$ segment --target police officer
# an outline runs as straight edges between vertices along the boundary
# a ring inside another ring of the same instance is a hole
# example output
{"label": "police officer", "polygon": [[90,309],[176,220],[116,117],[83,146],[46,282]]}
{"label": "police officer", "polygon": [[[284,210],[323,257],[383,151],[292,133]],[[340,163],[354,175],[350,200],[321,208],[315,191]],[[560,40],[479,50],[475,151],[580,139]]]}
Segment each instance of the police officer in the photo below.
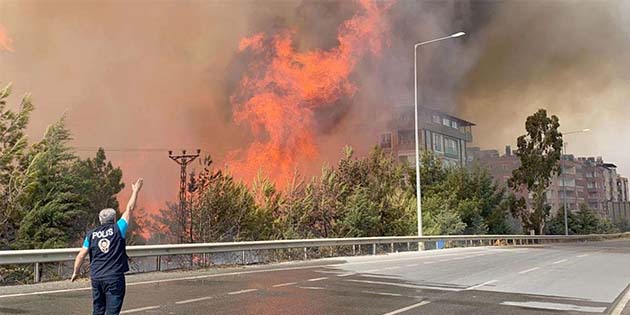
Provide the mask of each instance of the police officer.
{"label": "police officer", "polygon": [[132,193],[125,212],[120,219],[116,222],[116,211],[112,209],[105,209],[100,211],[99,216],[100,225],[87,233],[80,251],[75,260],[73,273],[71,281],[76,279],[85,256],[89,254],[93,301],[93,315],[116,315],[120,313],[125,295],[125,280],[124,273],[129,270],[126,250],[125,235],[129,223],[131,212],[135,207],[138,194],[144,181],[140,177],[132,186]]}

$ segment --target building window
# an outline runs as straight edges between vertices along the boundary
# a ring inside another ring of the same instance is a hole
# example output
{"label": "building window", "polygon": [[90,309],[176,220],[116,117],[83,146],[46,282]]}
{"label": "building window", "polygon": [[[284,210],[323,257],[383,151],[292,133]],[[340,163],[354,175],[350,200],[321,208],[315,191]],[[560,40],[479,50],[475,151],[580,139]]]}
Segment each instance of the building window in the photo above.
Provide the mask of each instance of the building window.
{"label": "building window", "polygon": [[433,134],[433,147],[434,151],[439,152],[443,152],[443,136],[439,134]]}
{"label": "building window", "polygon": [[442,123],[445,127],[446,126],[450,127],[450,120],[448,118],[444,118],[442,119]]}
{"label": "building window", "polygon": [[459,156],[459,150],[458,145],[456,140],[448,138],[445,138],[444,141],[444,145],[445,153],[450,155]]}
{"label": "building window", "polygon": [[381,148],[386,149],[391,149],[392,147],[392,137],[391,133],[385,133],[380,136],[380,139],[379,144]]}
{"label": "building window", "polygon": [[458,129],[458,123],[455,121],[451,121],[451,127],[455,129]]}
{"label": "building window", "polygon": [[565,179],[563,178],[560,183],[560,186],[569,187],[575,187],[575,179]]}
{"label": "building window", "polygon": [[587,184],[587,188],[591,189],[595,188],[595,183],[591,182],[590,182],[588,183]]}
{"label": "building window", "polygon": [[437,115],[433,115],[432,117],[432,121],[437,124],[440,124],[441,122],[441,120],[439,116]]}
{"label": "building window", "polygon": [[398,143],[402,146],[407,146],[415,144],[415,140],[414,136],[413,131],[409,130],[402,130],[398,131]]}

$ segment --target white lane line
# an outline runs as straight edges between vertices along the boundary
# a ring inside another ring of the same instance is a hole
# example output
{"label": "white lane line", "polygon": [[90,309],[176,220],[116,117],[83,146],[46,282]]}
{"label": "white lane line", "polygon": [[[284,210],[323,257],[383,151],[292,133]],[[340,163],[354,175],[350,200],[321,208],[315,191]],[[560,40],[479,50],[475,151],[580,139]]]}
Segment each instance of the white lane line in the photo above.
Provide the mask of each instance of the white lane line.
{"label": "white lane line", "polygon": [[290,283],[285,283],[273,285],[272,287],[275,287],[273,288],[288,286],[295,285],[298,283],[296,282],[288,282]]}
{"label": "white lane line", "polygon": [[432,264],[437,262],[434,261],[431,261],[427,262],[422,263],[424,264]]}
{"label": "white lane line", "polygon": [[328,279],[328,277],[322,277],[318,278],[315,278],[306,280],[306,281],[311,282],[319,281]]}
{"label": "white lane line", "polygon": [[599,313],[603,313],[606,308],[602,307],[582,306],[570,304],[553,303],[543,302],[532,302],[534,301],[526,302],[520,302],[504,301],[504,302],[499,303],[503,305],[514,306],[533,309],[553,310],[558,311],[574,311],[578,312]]}
{"label": "white lane line", "polygon": [[589,256],[591,254],[584,254],[580,255],[576,256],[576,257],[581,258]]}
{"label": "white lane line", "polygon": [[120,312],[120,314],[125,314],[138,312],[150,310],[157,309],[161,307],[159,306],[147,306],[149,307],[145,307],[133,309],[127,310]]}
{"label": "white lane line", "polygon": [[417,289],[425,289],[434,290],[447,291],[458,292],[462,291],[462,289],[445,287],[433,286],[415,285],[400,283],[394,283],[378,281],[361,280],[357,280],[351,279],[353,280],[347,280],[345,281],[352,282],[371,284],[385,285]]}
{"label": "white lane line", "polygon": [[384,292],[366,291],[361,291],[362,293],[373,294],[385,296],[392,296],[401,297],[404,295],[399,294]]}
{"label": "white lane line", "polygon": [[564,259],[562,260],[556,261],[551,264],[558,264],[563,263],[568,261],[568,259]]}
{"label": "white lane line", "polygon": [[402,267],[396,266],[394,267],[390,267],[384,268],[381,270],[392,270],[399,269]]}
{"label": "white lane line", "polygon": [[323,290],[326,288],[322,287],[318,287],[304,286],[300,286],[297,288],[312,290]]}
{"label": "white lane line", "polygon": [[535,267],[533,268],[532,268],[518,272],[518,274],[524,274],[540,269],[540,267]]}
{"label": "white lane line", "polygon": [[621,315],[624,309],[630,300],[630,290],[628,290],[619,302],[615,307],[610,314],[611,315]]}
{"label": "white lane line", "polygon": [[498,282],[498,280],[491,280],[483,283],[466,288],[465,290],[472,290],[488,285]]}
{"label": "white lane line", "polygon": [[393,315],[398,314],[412,309],[431,303],[428,301],[422,301],[422,302],[411,305],[388,313],[382,315]]}
{"label": "white lane line", "polygon": [[236,295],[246,293],[257,291],[259,290],[257,289],[247,289],[245,290],[235,291],[227,293],[229,295]]}
{"label": "white lane line", "polygon": [[[466,251],[462,252],[447,254],[437,253],[439,254],[424,255],[415,257],[391,259],[357,262],[345,263],[340,263],[324,265],[306,266],[267,269],[230,272],[214,274],[163,279],[134,282],[129,282],[125,285],[130,286],[163,283],[187,280],[194,280],[219,277],[252,274],[281,271],[300,270],[322,268],[328,267],[347,266],[360,265],[412,260],[421,260],[439,257],[465,255],[470,253]],[[92,290],[91,286],[89,287],[32,292],[26,293],[19,293],[3,295],[0,295],[0,298],[6,298],[39,295],[72,292],[88,290]],[[481,254],[484,255],[491,255],[519,251],[514,248],[509,251],[492,250],[492,252]],[[436,262],[423,262],[426,264],[431,264]]]}
{"label": "white lane line", "polygon": [[377,278],[395,280],[400,280],[400,276],[381,275],[377,275],[368,274],[364,275],[361,275],[361,277],[372,278]]}
{"label": "white lane line", "polygon": [[366,270],[361,273],[371,273],[376,272],[382,270],[380,269],[369,269],[371,270]]}
{"label": "white lane line", "polygon": [[404,266],[406,267],[415,267],[419,265],[420,264],[410,264],[408,265]]}
{"label": "white lane line", "polygon": [[25,293],[20,293],[4,295],[0,296],[0,298],[3,298],[18,297],[35,295],[48,294],[63,293],[79,291],[91,290],[93,288],[89,287],[86,287],[82,288],[64,289],[56,290],[44,291]]}
{"label": "white lane line", "polygon": [[192,299],[179,301],[177,301],[174,303],[178,305],[181,304],[185,304],[190,303],[203,301],[208,300],[214,298],[211,296],[206,296],[208,297],[204,297]]}

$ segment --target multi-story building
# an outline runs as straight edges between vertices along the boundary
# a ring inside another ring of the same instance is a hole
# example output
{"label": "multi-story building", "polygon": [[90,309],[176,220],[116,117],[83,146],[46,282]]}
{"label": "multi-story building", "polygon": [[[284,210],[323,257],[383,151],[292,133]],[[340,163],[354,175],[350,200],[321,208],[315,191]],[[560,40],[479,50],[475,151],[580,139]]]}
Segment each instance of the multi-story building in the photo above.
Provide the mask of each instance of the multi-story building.
{"label": "multi-story building", "polygon": [[[552,213],[565,206],[571,211],[577,211],[582,204],[588,205],[592,209],[609,218],[613,204],[617,207],[619,203],[628,203],[628,179],[617,175],[615,164],[605,163],[601,157],[582,157],[576,158],[572,155],[563,155],[560,163],[562,172],[553,178],[546,192],[548,202],[552,209]],[[495,150],[481,150],[477,148],[468,148],[473,161],[481,166],[486,167],[499,184],[506,185],[514,170],[520,166],[520,159],[512,153],[508,145],[505,154],[501,155]],[[527,203],[531,204],[531,196],[526,192],[517,192],[518,196],[526,197]]]}
{"label": "multi-story building", "polygon": [[[473,123],[443,112],[427,108],[419,108],[418,132],[420,150],[432,150],[437,156],[441,157],[446,166],[465,166],[467,162],[467,143],[472,142],[472,129]],[[391,152],[400,161],[415,166],[415,138],[414,131],[415,127],[414,114],[414,107],[396,107],[393,116],[387,127],[387,131],[381,134],[379,143],[382,148]]]}

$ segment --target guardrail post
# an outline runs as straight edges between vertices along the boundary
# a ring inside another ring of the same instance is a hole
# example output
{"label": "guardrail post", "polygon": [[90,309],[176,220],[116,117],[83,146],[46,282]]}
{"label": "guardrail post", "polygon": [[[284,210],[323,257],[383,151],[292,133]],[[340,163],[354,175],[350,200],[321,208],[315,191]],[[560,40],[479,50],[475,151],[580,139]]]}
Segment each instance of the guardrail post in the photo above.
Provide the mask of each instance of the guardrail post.
{"label": "guardrail post", "polygon": [[407,251],[410,251],[410,242],[407,242]]}
{"label": "guardrail post", "polygon": [[355,256],[356,254],[356,245],[352,245],[352,255]]}
{"label": "guardrail post", "polygon": [[245,265],[245,251],[242,251],[242,264]]}
{"label": "guardrail post", "polygon": [[303,250],[304,254],[304,260],[308,260],[307,248],[305,246]]}
{"label": "guardrail post", "polygon": [[372,247],[373,251],[372,250],[373,253],[371,254],[376,255],[376,244],[373,244],[373,249]]}
{"label": "guardrail post", "polygon": [[156,271],[161,271],[161,256],[156,256]]}
{"label": "guardrail post", "polygon": [[395,252],[394,251],[394,243],[391,243],[390,246],[391,246],[390,249],[391,253]]}
{"label": "guardrail post", "polygon": [[39,262],[36,262],[34,266],[34,282],[36,283],[40,282],[40,267]]}

